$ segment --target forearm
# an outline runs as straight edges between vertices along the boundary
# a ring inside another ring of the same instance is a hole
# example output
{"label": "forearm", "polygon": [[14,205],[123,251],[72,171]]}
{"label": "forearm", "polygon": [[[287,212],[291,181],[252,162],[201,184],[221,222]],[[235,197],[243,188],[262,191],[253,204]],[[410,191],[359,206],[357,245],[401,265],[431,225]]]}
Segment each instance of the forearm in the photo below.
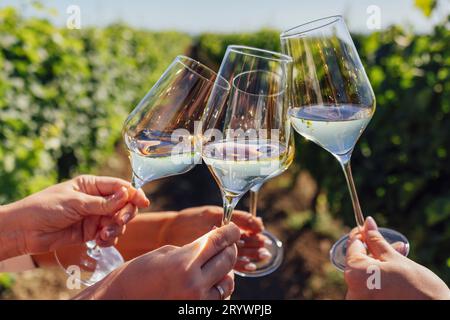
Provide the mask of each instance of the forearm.
{"label": "forearm", "polygon": [[0,261],[25,254],[26,252],[26,246],[25,241],[24,232],[20,226],[20,212],[16,209],[17,205],[13,204],[8,205],[0,206]]}
{"label": "forearm", "polygon": [[127,225],[127,229],[124,235],[120,237],[117,246],[116,246],[126,260],[129,260],[167,244],[166,231],[170,226],[172,222],[178,214],[176,211],[168,211],[164,212],[145,213],[139,214]]}

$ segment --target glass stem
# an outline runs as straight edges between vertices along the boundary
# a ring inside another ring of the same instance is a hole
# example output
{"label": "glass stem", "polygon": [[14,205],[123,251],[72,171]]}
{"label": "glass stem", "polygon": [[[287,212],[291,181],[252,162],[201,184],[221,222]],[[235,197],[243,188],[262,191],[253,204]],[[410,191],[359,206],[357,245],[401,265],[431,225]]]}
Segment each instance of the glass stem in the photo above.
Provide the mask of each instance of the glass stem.
{"label": "glass stem", "polygon": [[223,194],[223,198],[224,214],[222,218],[222,226],[227,224],[231,221],[232,213],[236,205],[240,199],[242,195],[237,196],[233,195],[233,196],[225,194]]}
{"label": "glass stem", "polygon": [[251,189],[250,194],[250,212],[253,217],[256,217],[257,215],[257,204],[259,191],[252,191]]}
{"label": "glass stem", "polygon": [[344,172],[344,173],[347,183],[349,190],[354,211],[355,219],[358,226],[359,227],[363,227],[364,223],[364,217],[361,209],[356,190],[352,175],[351,167],[350,162],[350,156],[347,157],[342,159],[339,159]]}

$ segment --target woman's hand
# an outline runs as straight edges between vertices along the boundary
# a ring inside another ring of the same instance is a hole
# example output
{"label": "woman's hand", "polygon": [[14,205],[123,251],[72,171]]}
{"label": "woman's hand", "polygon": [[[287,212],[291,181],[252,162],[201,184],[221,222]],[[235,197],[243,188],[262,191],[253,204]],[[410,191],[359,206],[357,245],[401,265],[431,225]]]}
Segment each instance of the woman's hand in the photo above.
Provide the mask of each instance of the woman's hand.
{"label": "woman's hand", "polygon": [[[162,246],[169,245],[182,246],[193,241],[208,232],[215,226],[220,226],[223,213],[223,209],[216,206],[204,206],[185,209],[178,212],[170,212],[139,214],[128,227],[129,231],[122,237],[118,247],[125,259],[130,259]],[[232,220],[241,230],[242,235],[238,245],[238,260],[234,269],[241,271],[248,270],[253,270],[256,266],[248,260],[269,259],[271,254],[264,247],[264,242],[266,239],[261,233],[264,227],[261,219],[253,217],[248,213],[243,211],[235,210],[233,213]]]}
{"label": "woman's hand", "polygon": [[[85,290],[75,298],[79,299],[181,299],[217,299],[229,297],[234,289],[234,279],[231,271],[236,261],[237,250],[235,244],[239,240],[240,230],[232,223],[226,226],[213,230],[193,242],[182,247],[167,245],[128,262],[123,266],[113,272],[100,282]],[[224,293],[222,298],[216,286],[220,286]]]}
{"label": "woman's hand", "polygon": [[[395,248],[388,243],[379,232],[376,224],[372,217],[368,217],[361,232],[356,229],[351,232],[346,259],[345,280],[348,287],[346,299],[412,299],[416,300],[429,299],[450,299],[450,291],[446,284],[432,272],[423,266],[418,264],[399,253],[405,250],[398,246]],[[369,289],[368,283],[368,279],[373,273],[379,271],[380,280],[380,288]],[[367,248],[362,241],[363,238]]]}
{"label": "woman's hand", "polygon": [[[182,245],[189,242],[206,233],[214,226],[220,226],[223,214],[223,208],[216,206],[202,206],[181,210],[166,230],[164,237],[168,244]],[[238,258],[235,266],[235,270],[242,271],[252,271],[256,269],[256,265],[249,260],[249,257],[252,261],[259,260],[269,259],[271,256],[270,252],[263,247],[266,239],[261,233],[264,229],[261,218],[254,217],[248,212],[238,210],[234,210],[232,216],[232,220],[241,230],[241,238],[238,244]]]}
{"label": "woman's hand", "polygon": [[[0,216],[7,217],[15,231],[15,237],[19,244],[17,248],[18,254],[26,254],[52,251],[63,246],[80,243],[89,240],[96,239],[98,244],[102,246],[108,246],[113,244],[117,241],[117,237],[124,232],[126,224],[136,215],[138,207],[145,207],[150,204],[142,191],[134,189],[128,182],[117,178],[83,175],[63,183],[55,185],[17,202],[2,207]],[[9,234],[7,230],[2,229],[4,235]]]}

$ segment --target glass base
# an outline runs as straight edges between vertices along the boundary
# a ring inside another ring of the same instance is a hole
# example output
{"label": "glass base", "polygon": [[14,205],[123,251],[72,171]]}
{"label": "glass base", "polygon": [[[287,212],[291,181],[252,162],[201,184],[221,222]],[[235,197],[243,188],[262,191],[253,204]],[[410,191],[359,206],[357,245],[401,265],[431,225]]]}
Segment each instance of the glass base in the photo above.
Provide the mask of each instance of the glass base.
{"label": "glass base", "polygon": [[234,271],[235,274],[244,277],[260,277],[265,276],[273,272],[278,269],[281,264],[283,259],[284,251],[282,242],[271,233],[267,231],[263,231],[262,234],[270,241],[267,241],[264,247],[270,252],[272,256],[270,259],[262,261],[251,261],[257,266],[256,270],[252,271],[244,271],[246,272],[238,271]]}
{"label": "glass base", "polygon": [[56,260],[69,276],[71,281],[80,283],[85,286],[90,286],[101,280],[111,272],[121,266],[125,262],[119,251],[114,246],[108,247],[101,247],[97,246],[95,241],[87,241],[84,246],[75,246],[68,248],[70,250],[61,250],[55,251]]}
{"label": "glass base", "polygon": [[[338,240],[332,247],[330,251],[330,260],[335,267],[340,271],[344,271],[346,266],[345,262],[346,258],[347,242],[350,236],[346,235]],[[408,241],[406,237],[402,234],[394,230],[386,228],[379,228],[379,231],[387,241],[388,243],[393,244],[397,242],[403,242],[406,246],[406,251],[405,256],[407,256],[409,252],[410,246]]]}

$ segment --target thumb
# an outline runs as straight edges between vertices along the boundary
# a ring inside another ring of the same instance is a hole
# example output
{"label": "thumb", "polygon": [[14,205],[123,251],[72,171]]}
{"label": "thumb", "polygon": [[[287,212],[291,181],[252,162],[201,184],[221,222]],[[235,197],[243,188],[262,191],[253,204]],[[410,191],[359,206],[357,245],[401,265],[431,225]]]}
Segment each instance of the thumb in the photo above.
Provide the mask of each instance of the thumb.
{"label": "thumb", "polygon": [[379,231],[376,223],[374,219],[370,216],[366,218],[363,231],[365,243],[366,243],[370,253],[372,254],[374,258],[381,260],[385,260],[399,253],[387,242]]}
{"label": "thumb", "polygon": [[210,259],[229,246],[234,245],[240,238],[240,229],[232,222],[227,225],[214,229],[208,233],[191,243],[182,248],[187,251],[192,255],[192,250],[194,253],[194,260],[201,265],[205,263]]}
{"label": "thumb", "polygon": [[94,196],[86,194],[82,194],[81,199],[82,203],[82,207],[79,211],[84,215],[112,215],[125,206],[128,200],[128,192],[125,187],[121,187],[118,191],[111,195],[105,197],[101,196]]}

